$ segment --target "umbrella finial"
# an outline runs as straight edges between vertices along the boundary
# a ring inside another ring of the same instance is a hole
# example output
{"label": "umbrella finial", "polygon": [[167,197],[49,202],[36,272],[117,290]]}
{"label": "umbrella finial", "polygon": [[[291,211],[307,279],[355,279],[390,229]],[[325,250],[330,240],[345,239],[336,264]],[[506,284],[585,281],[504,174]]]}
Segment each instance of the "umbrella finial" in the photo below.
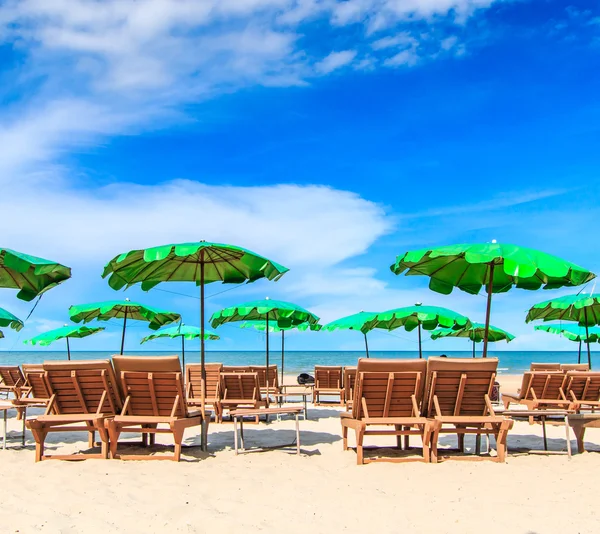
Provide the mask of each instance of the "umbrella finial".
{"label": "umbrella finial", "polygon": [[497,242],[497,240],[496,239],[492,239],[492,244],[496,244]]}
{"label": "umbrella finial", "polygon": [[265,300],[270,300],[270,297],[266,296],[268,297],[265,297]]}
{"label": "umbrella finial", "polygon": [[125,299],[126,302],[130,302],[130,300],[127,296]]}
{"label": "umbrella finial", "polygon": [[63,326],[65,327],[69,326],[66,322]]}
{"label": "umbrella finial", "polygon": [[423,304],[421,302],[417,302],[416,301],[415,306],[420,306]]}

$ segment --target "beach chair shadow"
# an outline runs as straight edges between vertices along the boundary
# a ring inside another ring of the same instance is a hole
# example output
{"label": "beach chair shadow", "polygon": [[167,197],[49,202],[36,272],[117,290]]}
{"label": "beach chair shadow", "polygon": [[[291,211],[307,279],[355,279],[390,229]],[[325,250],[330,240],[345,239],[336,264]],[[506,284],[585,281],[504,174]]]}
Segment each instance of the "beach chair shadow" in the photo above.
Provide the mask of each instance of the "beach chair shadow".
{"label": "beach chair shadow", "polygon": [[[534,452],[544,452],[544,442],[543,437],[535,434],[513,434],[508,437],[507,444],[508,449],[511,454],[527,453]],[[548,452],[567,452],[567,443],[565,438],[553,438],[547,437],[547,448]],[[574,437],[570,440],[572,449],[576,451],[576,441]],[[600,451],[596,444],[591,444],[596,451]]]}
{"label": "beach chair shadow", "polygon": [[344,410],[342,409],[318,408],[308,408],[308,420],[317,420],[331,418],[339,418],[340,412],[341,414]]}

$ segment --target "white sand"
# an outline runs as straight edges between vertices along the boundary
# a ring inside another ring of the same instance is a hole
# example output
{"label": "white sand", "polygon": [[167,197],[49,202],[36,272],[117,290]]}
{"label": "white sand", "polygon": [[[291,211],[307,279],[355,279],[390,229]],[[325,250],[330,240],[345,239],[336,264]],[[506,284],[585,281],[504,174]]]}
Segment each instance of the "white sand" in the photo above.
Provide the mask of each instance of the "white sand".
{"label": "white sand", "polygon": [[[436,465],[417,463],[375,463],[357,467],[355,452],[342,450],[338,410],[329,407],[309,410],[311,419],[301,424],[303,454],[299,457],[282,450],[249,453],[236,457],[233,452],[233,427],[228,423],[211,425],[209,433],[210,453],[204,456],[197,448],[185,449],[182,463],[105,460],[89,460],[82,462],[47,461],[35,464],[31,434],[23,450],[16,432],[21,426],[11,415],[9,449],[0,452],[0,469],[3,485],[0,532],[96,532],[269,532],[304,533],[308,532],[389,533],[580,533],[597,531],[597,474],[600,463],[600,430],[587,430],[586,445],[591,452],[572,457],[509,454],[507,463],[450,461]],[[293,421],[246,426],[246,446],[293,441]],[[541,427],[517,422],[509,437],[509,448],[542,447]],[[87,435],[50,434],[48,453],[87,449]],[[565,450],[564,427],[548,428],[550,449]],[[199,444],[196,430],[186,433],[186,445]],[[384,437],[365,443],[394,445],[394,438]],[[442,446],[456,444],[454,437],[442,437]],[[169,443],[169,436],[160,436],[159,441]]]}

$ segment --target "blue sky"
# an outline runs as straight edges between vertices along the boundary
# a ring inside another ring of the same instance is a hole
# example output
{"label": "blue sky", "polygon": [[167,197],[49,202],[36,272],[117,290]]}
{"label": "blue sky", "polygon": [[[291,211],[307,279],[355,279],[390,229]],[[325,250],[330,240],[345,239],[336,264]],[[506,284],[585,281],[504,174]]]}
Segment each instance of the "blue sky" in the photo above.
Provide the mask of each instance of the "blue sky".
{"label": "blue sky", "polygon": [[[382,310],[421,302],[447,306],[482,321],[485,300],[459,292],[446,297],[428,292],[426,279],[394,277],[388,269],[397,254],[423,246],[496,240],[549,251],[598,272],[600,263],[595,245],[599,218],[600,168],[600,9],[597,2],[458,0],[156,0],[146,2],[70,0],[0,1],[0,202],[6,218],[2,245],[72,265],[73,279],[45,295],[21,334],[5,331],[4,350],[21,350],[23,339],[68,320],[68,305],[119,297],[100,277],[103,265],[117,253],[160,244],[204,239],[239,244],[279,261],[292,269],[279,283],[257,282],[208,299],[208,312],[267,295],[303,304],[327,321],[361,310]],[[516,290],[495,299],[493,323],[519,336],[511,345],[497,348],[517,350],[573,349],[568,341],[538,333],[523,323],[525,311],[536,302],[567,291],[535,293]],[[176,284],[148,293],[133,289],[122,296],[182,313],[187,324],[198,324],[196,289],[188,285]],[[290,334],[289,349],[362,349],[361,337],[350,332],[330,334]],[[215,349],[261,349],[263,341],[260,334],[224,326]],[[396,331],[396,335],[372,334],[372,349],[414,350],[414,335]],[[109,325],[106,333],[76,343],[81,350],[118,348],[118,325]],[[7,290],[0,296],[0,305],[25,318],[31,309]],[[429,350],[469,349],[461,340],[445,340],[426,345]],[[133,327],[126,347],[134,350],[147,328]],[[206,292],[211,295],[228,288],[214,285]],[[176,348],[163,341],[155,349]]]}

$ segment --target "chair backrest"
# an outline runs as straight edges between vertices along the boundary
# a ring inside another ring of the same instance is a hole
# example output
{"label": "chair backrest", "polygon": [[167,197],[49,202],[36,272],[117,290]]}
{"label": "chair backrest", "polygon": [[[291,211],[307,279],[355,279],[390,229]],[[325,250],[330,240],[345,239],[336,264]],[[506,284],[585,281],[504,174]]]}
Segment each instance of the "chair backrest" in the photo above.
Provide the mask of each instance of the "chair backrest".
{"label": "chair backrest", "polygon": [[86,414],[101,413],[111,415],[119,414],[122,404],[113,368],[109,360],[88,360],[86,361],[48,361],[43,364],[45,382],[51,396],[47,411],[51,411],[57,414]]}
{"label": "chair backrest", "polygon": [[221,382],[222,400],[227,401],[238,401],[254,402],[262,400],[257,373],[221,373]]}
{"label": "chair backrest", "polygon": [[223,374],[224,373],[245,373],[252,372],[251,368],[252,367],[248,365],[246,366],[226,366],[224,365],[222,369]]}
{"label": "chair backrest", "polygon": [[600,401],[600,372],[592,372],[568,371],[566,375],[565,395],[569,401],[587,401],[596,402]]}
{"label": "chair backrest", "polygon": [[[221,363],[205,363],[206,385],[206,399],[211,404],[219,400],[220,390],[220,376],[223,366]],[[186,378],[187,398],[190,400],[201,400],[202,396],[202,383],[201,364],[188,364],[186,367]]]}
{"label": "chair backrest", "polygon": [[183,385],[183,376],[178,356],[153,357],[149,356],[113,356],[113,361],[121,390],[124,396],[123,415],[140,416],[184,417],[188,414]]}
{"label": "chair backrest", "polygon": [[[265,366],[250,366],[250,372],[257,373],[260,387],[262,388],[266,388],[266,382],[267,374]],[[277,365],[269,365],[268,371],[269,385],[270,388],[277,388],[279,384],[278,383],[278,372]]]}
{"label": "chair backrest", "polygon": [[557,371],[561,369],[561,364],[559,363],[531,363],[530,366],[530,371]]}
{"label": "chair backrest", "polygon": [[343,381],[345,393],[345,399],[348,401],[353,401],[353,397],[354,385],[356,380],[357,372],[357,366],[345,366],[343,374]]}
{"label": "chair backrest", "polygon": [[315,366],[314,376],[315,378],[315,388],[336,389],[341,389],[343,384],[343,371],[342,366]]}
{"label": "chair backrest", "polygon": [[580,371],[585,372],[590,370],[588,364],[586,363],[581,363],[579,364],[561,364],[560,366],[560,370],[564,372],[573,371]]}
{"label": "chair backrest", "polygon": [[51,394],[45,379],[45,372],[42,364],[23,364],[22,366],[23,374],[25,378],[26,384],[31,389],[28,395],[31,398],[43,400],[50,400]]}
{"label": "chair backrest", "polygon": [[542,399],[549,400],[562,400],[561,390],[564,386],[566,382],[566,377],[563,371],[531,371],[524,374],[520,397],[526,400]]}
{"label": "chair backrest", "polygon": [[3,385],[9,387],[21,387],[25,385],[25,379],[22,372],[20,367],[17,365],[6,365],[4,366],[0,366],[0,378]]}
{"label": "chair backrest", "polygon": [[352,414],[354,419],[388,417],[419,417],[420,413],[427,365],[427,361],[422,359],[411,360],[365,359],[359,359],[357,368],[352,409]]}
{"label": "chair backrest", "polygon": [[486,415],[491,412],[490,398],[494,384],[498,362],[498,358],[487,358],[483,359],[430,357],[427,363],[427,375],[423,411],[428,417],[439,416],[477,416]]}

